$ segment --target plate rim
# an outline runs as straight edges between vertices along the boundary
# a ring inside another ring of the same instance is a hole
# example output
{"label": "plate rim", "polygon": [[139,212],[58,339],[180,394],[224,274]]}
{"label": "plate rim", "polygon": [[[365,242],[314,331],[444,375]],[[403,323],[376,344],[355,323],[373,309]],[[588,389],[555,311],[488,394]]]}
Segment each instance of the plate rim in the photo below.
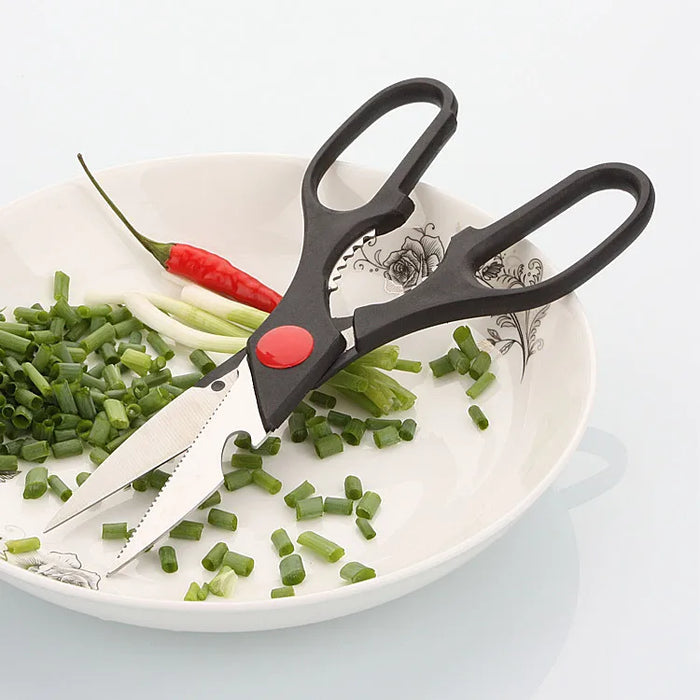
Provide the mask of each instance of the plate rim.
{"label": "plate rim", "polygon": [[[28,571],[0,559],[0,579],[11,584],[18,583],[21,589],[31,593],[33,589],[40,589],[63,598],[103,603],[111,608],[147,609],[156,612],[174,612],[178,615],[194,615],[203,616],[240,613],[268,612],[286,605],[301,608],[334,601],[351,599],[365,593],[378,593],[383,589],[440,568],[472,551],[479,552],[479,547],[498,538],[537,501],[558,476],[578,446],[587,426],[595,395],[597,379],[597,361],[595,344],[590,324],[577,294],[572,292],[558,302],[567,303],[579,322],[588,349],[589,369],[587,396],[575,431],[571,434],[568,444],[547,474],[524,498],[490,525],[457,544],[414,563],[364,582],[362,586],[348,585],[285,599],[270,599],[247,601],[221,600],[210,606],[188,606],[185,601],[131,596],[69,585]],[[311,159],[291,154],[260,152],[232,152],[196,153],[135,161],[98,170],[96,174],[106,174],[158,164],[173,164],[185,161],[242,159],[247,158],[290,161],[304,167]],[[10,208],[74,184],[84,185],[84,179],[79,176],[49,185],[0,205],[0,217]],[[492,221],[492,216],[470,202],[459,198],[433,185],[421,180],[416,189],[427,189],[461,207],[465,206]],[[382,177],[387,175],[385,171],[338,159],[332,167],[348,166],[355,171]],[[536,245],[530,241],[533,250],[550,269],[556,269]]]}

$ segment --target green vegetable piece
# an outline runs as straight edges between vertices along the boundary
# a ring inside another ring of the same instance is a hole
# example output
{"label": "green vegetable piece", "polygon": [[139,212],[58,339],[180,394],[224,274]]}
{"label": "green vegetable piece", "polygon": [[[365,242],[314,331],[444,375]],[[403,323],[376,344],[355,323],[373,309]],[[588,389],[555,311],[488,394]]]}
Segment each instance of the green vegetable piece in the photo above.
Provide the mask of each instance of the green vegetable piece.
{"label": "green vegetable piece", "polygon": [[393,370],[396,366],[399,355],[399,345],[388,344],[375,349],[367,353],[356,360],[356,364],[363,364],[387,370]]}
{"label": "green vegetable piece", "polygon": [[215,491],[215,492],[199,505],[198,509],[202,510],[210,508],[217,505],[221,503],[221,495],[219,491]]}
{"label": "green vegetable piece", "polygon": [[320,391],[314,390],[309,396],[309,400],[313,403],[323,408],[328,409],[332,409],[336,406],[337,399],[333,396]]}
{"label": "green vegetable piece", "polygon": [[[30,364],[35,368],[36,372],[29,373],[26,368],[22,365],[23,370],[32,383],[39,388],[35,380],[38,376],[42,378],[38,381],[43,385],[48,384],[47,379],[40,373],[47,371],[49,365],[53,358],[53,353],[51,347],[46,344],[41,344]],[[49,393],[45,395],[47,396],[52,393],[49,389]],[[40,389],[43,396],[44,392]]]}
{"label": "green vegetable piece", "polygon": [[471,377],[476,380],[480,378],[490,368],[491,362],[491,356],[486,351],[481,351],[472,362],[469,371]]}
{"label": "green vegetable piece", "polygon": [[102,539],[107,540],[125,540],[128,536],[128,528],[126,522],[119,522],[117,523],[104,523],[102,526]]}
{"label": "green vegetable piece", "polygon": [[398,429],[393,426],[388,426],[379,430],[378,430],[373,433],[373,438],[376,446],[381,449],[396,444],[401,441]]}
{"label": "green vegetable piece", "polygon": [[248,469],[238,469],[224,475],[224,486],[229,491],[234,491],[250,484],[253,482],[253,471]]}
{"label": "green vegetable piece", "polygon": [[232,551],[228,551],[224,556],[223,561],[223,566],[227,566],[233,569],[237,575],[245,577],[249,576],[254,567],[254,558]]}
{"label": "green vegetable piece", "polygon": [[299,412],[293,412],[290,416],[288,420],[289,431],[292,442],[299,443],[304,442],[308,436],[308,432],[305,419],[303,414]]}
{"label": "green vegetable piece", "polygon": [[296,541],[301,545],[310,549],[327,561],[332,563],[337,561],[344,556],[345,550],[339,545],[312,531],[301,532]]}
{"label": "green vegetable piece", "polygon": [[5,544],[7,551],[13,554],[20,554],[38,550],[42,546],[38,537],[30,537],[26,538],[7,540]]}
{"label": "green vegetable piece", "polygon": [[170,400],[170,396],[167,391],[164,390],[162,386],[160,386],[149,390],[148,394],[137,401],[138,404],[141,408],[144,416],[148,416],[152,415],[165,407]]}
{"label": "green vegetable piece", "polygon": [[394,427],[398,429],[401,425],[401,420],[395,419],[368,418],[365,421],[366,428],[370,430],[375,431],[388,427]]}
{"label": "green vegetable piece", "polygon": [[410,418],[403,421],[399,430],[399,435],[401,439],[405,441],[409,441],[413,440],[417,426],[416,421]]}
{"label": "green vegetable piece", "polygon": [[0,348],[14,352],[24,356],[30,350],[33,341],[11,333],[5,330],[0,330]]}
{"label": "green vegetable piece", "polygon": [[[111,306],[107,304],[97,304],[92,306],[82,305],[77,306],[77,312],[80,317],[84,319],[103,318],[107,317],[111,312]],[[96,347],[92,349],[96,349]]]}
{"label": "green vegetable piece", "polygon": [[490,372],[484,372],[466,391],[466,393],[470,398],[474,400],[480,396],[491,384],[495,379],[495,375]]}
{"label": "green vegetable piece", "polygon": [[355,521],[358,528],[363,536],[367,540],[371,540],[376,536],[376,532],[368,519],[359,517]]}
{"label": "green vegetable piece", "polygon": [[441,377],[454,371],[454,368],[447,355],[444,355],[429,362],[429,365],[434,377],[437,378]]}
{"label": "green vegetable piece", "polygon": [[81,318],[78,323],[71,326],[69,324],[69,328],[65,335],[66,340],[71,342],[76,343],[89,331],[90,321]]}
{"label": "green vegetable piece", "polygon": [[11,421],[15,428],[23,430],[28,428],[31,424],[33,417],[31,410],[23,406],[19,406],[15,408]]}
{"label": "green vegetable piece", "polygon": [[76,482],[79,488],[89,477],[91,473],[85,472],[80,472],[76,477]]}
{"label": "green vegetable piece", "polygon": [[32,363],[26,362],[21,365],[21,366],[24,373],[28,379],[40,393],[42,397],[46,399],[52,395],[52,389],[48,381]]}
{"label": "green vegetable piece", "polygon": [[209,583],[209,591],[214,595],[222,597],[231,597],[234,593],[238,575],[231,567],[224,565],[216,576]]}
{"label": "green vegetable piece", "polygon": [[22,307],[17,307],[14,311],[14,315],[18,322],[34,325],[40,325],[47,324],[50,319],[49,314],[45,311],[41,309]]}
{"label": "green vegetable piece", "polygon": [[86,439],[91,445],[99,446],[103,447],[108,442],[111,426],[109,421],[105,413],[101,412],[96,415],[89,433]]}
{"label": "green vegetable piece", "polygon": [[91,332],[80,341],[80,346],[86,353],[90,353],[96,351],[106,343],[111,343],[115,338],[115,329],[113,325],[109,323],[105,323]]}
{"label": "green vegetable piece", "polygon": [[196,582],[192,582],[189,587],[185,595],[183,600],[190,602],[195,602],[200,600],[199,595],[201,590],[199,584]]}
{"label": "green vegetable piece", "polygon": [[294,588],[291,586],[284,586],[271,589],[270,593],[270,597],[273,599],[289,597],[293,597],[295,594]]}
{"label": "green vegetable piece", "polygon": [[204,376],[216,368],[216,364],[209,356],[206,352],[200,349],[196,349],[189,356],[190,360],[194,365]]}
{"label": "green vegetable piece", "polygon": [[303,564],[302,558],[297,554],[292,554],[280,560],[279,567],[282,583],[286,586],[292,586],[300,584],[304,579],[306,575]]}
{"label": "green vegetable piece", "polygon": [[99,446],[97,446],[90,450],[89,457],[90,461],[97,466],[103,463],[109,456],[109,452]]}
{"label": "green vegetable piece", "polygon": [[332,434],[332,431],[329,423],[325,417],[321,416],[316,416],[307,421],[307,427],[309,435],[313,441],[318,440]]}
{"label": "green vegetable piece", "polygon": [[342,578],[350,583],[356,583],[370,579],[375,578],[376,574],[375,570],[358,562],[349,562],[342,567],[339,572],[341,577]]}
{"label": "green vegetable piece", "polygon": [[236,531],[238,522],[236,515],[230,512],[216,508],[213,508],[209,511],[207,520],[210,525],[232,531]]}
{"label": "green vegetable piece", "polygon": [[121,356],[121,363],[142,377],[146,376],[150,370],[153,362],[152,358],[146,353],[128,347]]}
{"label": "green vegetable piece", "polygon": [[129,428],[129,419],[127,415],[125,407],[121,401],[109,398],[104,403],[104,410],[110,425],[118,430],[123,430]]}
{"label": "green vegetable piece", "polygon": [[171,360],[175,355],[175,350],[155,331],[150,330],[146,337],[147,341],[158,356],[162,356],[167,360]]}
{"label": "green vegetable piece", "polygon": [[471,363],[469,359],[462,351],[457,348],[449,348],[447,355],[448,359],[454,370],[456,370],[461,376],[468,372]]}
{"label": "green vegetable piece", "polygon": [[298,500],[295,507],[296,513],[296,520],[299,521],[323,516],[323,498],[319,496]]}
{"label": "green vegetable piece", "polygon": [[377,493],[370,491],[366,491],[358,502],[356,508],[356,513],[360,518],[364,518],[369,520],[373,518],[377,511],[381,502],[381,498]]}
{"label": "green vegetable piece", "polygon": [[253,483],[255,484],[272,495],[276,494],[282,489],[282,483],[275,477],[262,469],[257,469],[253,471]]}
{"label": "green vegetable piece", "polygon": [[115,345],[111,342],[106,342],[98,349],[98,353],[102,359],[104,363],[108,366],[116,364],[120,361],[120,357],[116,350]]}
{"label": "green vegetable piece", "polygon": [[480,407],[474,404],[468,408],[468,413],[472,420],[479,430],[483,431],[488,428],[489,424],[488,420],[482,411]]}
{"label": "green vegetable piece", "polygon": [[185,520],[183,520],[170,531],[169,535],[171,538],[198,541],[201,539],[201,534],[204,527],[203,523]]}
{"label": "green vegetable piece", "polygon": [[281,438],[274,436],[270,436],[264,440],[264,442],[257,448],[250,447],[249,449],[255,454],[269,456],[273,456],[279,453],[281,446]]}
{"label": "green vegetable piece", "polygon": [[330,424],[337,427],[344,429],[348,424],[351,421],[352,417],[348,414],[333,410],[328,412],[327,419]]}
{"label": "green vegetable piece", "polygon": [[61,442],[57,442],[50,446],[54,457],[54,458],[59,459],[81,455],[83,452],[83,446],[81,440],[76,438],[75,438]]}
{"label": "green vegetable piece", "polygon": [[420,373],[422,370],[422,364],[420,361],[416,361],[405,359],[398,359],[396,365],[394,369],[398,371],[402,371],[414,373]]}
{"label": "green vegetable piece", "polygon": [[343,441],[340,435],[336,434],[331,434],[314,441],[314,448],[318,457],[321,459],[343,452]]}
{"label": "green vegetable piece", "polygon": [[68,382],[65,380],[56,380],[52,384],[53,393],[61,412],[78,415],[77,407]]}
{"label": "green vegetable piece", "polygon": [[294,551],[294,546],[286,531],[282,528],[280,528],[271,533],[271,540],[277,552],[280,557],[286,556],[290,554]]}
{"label": "green vegetable piece", "polygon": [[305,480],[298,486],[284,496],[285,503],[291,508],[295,508],[298,502],[308,498],[315,493],[315,487],[309,482]]}
{"label": "green vegetable piece", "polygon": [[117,437],[110,441],[106,444],[104,449],[109,453],[113,452],[135,432],[135,429],[127,429],[119,434]]}
{"label": "green vegetable piece", "polygon": [[463,326],[456,328],[453,332],[453,338],[462,352],[466,355],[471,362],[478,354],[479,350],[473,337],[471,329],[467,326]]}
{"label": "green vegetable piece", "polygon": [[88,388],[86,387],[82,387],[74,393],[74,398],[79,415],[84,419],[92,421],[97,416],[97,411],[94,400]]}
{"label": "green vegetable piece", "polygon": [[157,469],[153,469],[148,475],[149,484],[151,487],[159,490],[162,489],[165,484],[171,475],[163,470]]}
{"label": "green vegetable piece", "polygon": [[348,390],[362,394],[368,390],[369,386],[369,381],[366,377],[355,373],[362,368],[351,365],[353,371],[346,369],[341,370],[328,380],[327,384],[337,390]]}
{"label": "green vegetable piece", "polygon": [[224,557],[229,550],[225,542],[220,542],[215,544],[202,560],[202,566],[209,571],[215,571],[221,567]]}
{"label": "green vegetable piece", "polygon": [[347,498],[353,500],[359,500],[362,496],[363,490],[360,478],[352,475],[345,476],[344,485],[344,491]]}
{"label": "green vegetable piece", "polygon": [[8,473],[17,471],[18,467],[18,459],[16,455],[8,454],[0,454],[0,472]]}
{"label": "green vegetable piece", "polygon": [[48,488],[48,472],[46,468],[41,466],[37,466],[27,471],[25,477],[25,485],[23,495],[23,499],[37,499],[44,495]]}
{"label": "green vegetable piece", "polygon": [[132,318],[133,316],[127,307],[123,306],[116,306],[108,315],[108,321],[113,324],[113,325]]}
{"label": "green vegetable piece", "polygon": [[56,475],[52,475],[48,477],[48,484],[51,489],[59,498],[62,502],[66,502],[72,495],[72,490]]}
{"label": "green vegetable piece", "polygon": [[235,468],[256,469],[261,469],[263,460],[261,455],[240,452],[238,453],[234,453],[231,458],[231,466]]}
{"label": "green vegetable piece", "polygon": [[133,317],[117,323],[112,322],[114,325],[115,334],[116,338],[122,338],[129,335],[131,333],[136,330],[140,330],[143,328],[143,324],[136,318]]}
{"label": "green vegetable piece", "polygon": [[178,569],[178,565],[176,551],[172,546],[164,545],[159,548],[158,553],[159,558],[162,570],[167,573],[175,573]]}
{"label": "green vegetable piece", "polygon": [[31,411],[37,411],[43,406],[43,401],[41,397],[29,390],[23,387],[18,387],[14,395],[15,402],[25,407]]}
{"label": "green vegetable piece", "polygon": [[325,497],[323,506],[325,513],[345,515],[351,515],[353,511],[353,500],[348,498],[332,497]]}
{"label": "green vegetable piece", "polygon": [[61,271],[56,271],[54,274],[53,289],[53,297],[55,301],[63,300],[68,301],[69,295],[70,277],[65,273]]}
{"label": "green vegetable piece", "polygon": [[314,408],[304,401],[301,401],[294,410],[294,412],[299,413],[303,415],[305,420],[307,421],[314,416],[315,416],[316,412]]}
{"label": "green vegetable piece", "polygon": [[134,490],[138,492],[146,492],[150,486],[149,481],[147,476],[143,476],[134,480],[131,485]]}
{"label": "green vegetable piece", "polygon": [[22,459],[31,462],[41,462],[48,458],[51,453],[48,441],[43,440],[33,442],[25,443],[20,450],[20,455]]}
{"label": "green vegetable piece", "polygon": [[170,383],[179,388],[185,390],[195,385],[204,376],[199,372],[194,372],[175,376],[173,376]]}

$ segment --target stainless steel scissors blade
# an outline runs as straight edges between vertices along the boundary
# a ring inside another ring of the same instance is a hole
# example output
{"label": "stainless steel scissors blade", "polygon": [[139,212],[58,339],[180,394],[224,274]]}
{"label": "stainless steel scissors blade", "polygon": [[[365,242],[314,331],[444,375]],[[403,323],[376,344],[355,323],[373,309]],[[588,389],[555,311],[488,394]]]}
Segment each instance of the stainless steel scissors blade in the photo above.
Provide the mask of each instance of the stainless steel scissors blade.
{"label": "stainless steel scissors blade", "polygon": [[187,514],[219,487],[223,480],[221,457],[226,442],[231,435],[238,432],[248,432],[253,445],[259,445],[265,438],[267,433],[260,418],[249,365],[247,359],[239,366],[237,382],[229,389],[203,425],[200,421],[200,430],[180,460],[173,473],[142,519],[132,536],[118,555],[116,565],[108,572],[108,576],[118,571],[184,518]]}
{"label": "stainless steel scissors blade", "polygon": [[[50,531],[112,495],[152,469],[182,454],[191,444],[222,398],[222,392],[212,390],[211,385],[206,387],[193,386],[162,409],[139,430],[112,453],[77,491],[58,511],[45,528],[44,532]],[[229,390],[238,373],[234,370],[221,379]]]}

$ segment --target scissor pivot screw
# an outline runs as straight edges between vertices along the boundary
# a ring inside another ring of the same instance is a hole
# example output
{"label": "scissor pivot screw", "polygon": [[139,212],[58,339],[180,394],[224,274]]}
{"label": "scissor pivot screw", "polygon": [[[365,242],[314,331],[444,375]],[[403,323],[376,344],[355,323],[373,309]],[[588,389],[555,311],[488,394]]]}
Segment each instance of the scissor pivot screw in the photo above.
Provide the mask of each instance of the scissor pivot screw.
{"label": "scissor pivot screw", "polygon": [[218,381],[214,381],[211,385],[211,389],[214,391],[218,391],[216,392],[223,390],[225,387],[225,382],[224,382],[220,380],[216,380]]}

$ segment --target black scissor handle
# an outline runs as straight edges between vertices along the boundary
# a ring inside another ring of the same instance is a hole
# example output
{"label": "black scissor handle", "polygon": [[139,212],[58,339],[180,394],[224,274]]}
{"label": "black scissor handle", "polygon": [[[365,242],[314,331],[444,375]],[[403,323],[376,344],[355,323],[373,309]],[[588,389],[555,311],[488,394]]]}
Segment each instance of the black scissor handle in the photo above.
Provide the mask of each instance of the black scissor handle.
{"label": "black scissor handle", "polygon": [[[357,353],[362,354],[387,342],[417,330],[452,321],[540,307],[564,296],[585,282],[615,259],[646,227],[654,208],[654,189],[648,177],[636,167],[619,163],[609,163],[578,171],[505,217],[482,229],[466,228],[452,237],[444,258],[433,273],[416,288],[389,302],[360,307],[354,313],[354,327]],[[633,211],[607,238],[565,270],[548,279],[524,288],[492,289],[480,282],[476,273],[490,259],[522,239],[590,194],[608,189],[627,191],[637,200]]]}

